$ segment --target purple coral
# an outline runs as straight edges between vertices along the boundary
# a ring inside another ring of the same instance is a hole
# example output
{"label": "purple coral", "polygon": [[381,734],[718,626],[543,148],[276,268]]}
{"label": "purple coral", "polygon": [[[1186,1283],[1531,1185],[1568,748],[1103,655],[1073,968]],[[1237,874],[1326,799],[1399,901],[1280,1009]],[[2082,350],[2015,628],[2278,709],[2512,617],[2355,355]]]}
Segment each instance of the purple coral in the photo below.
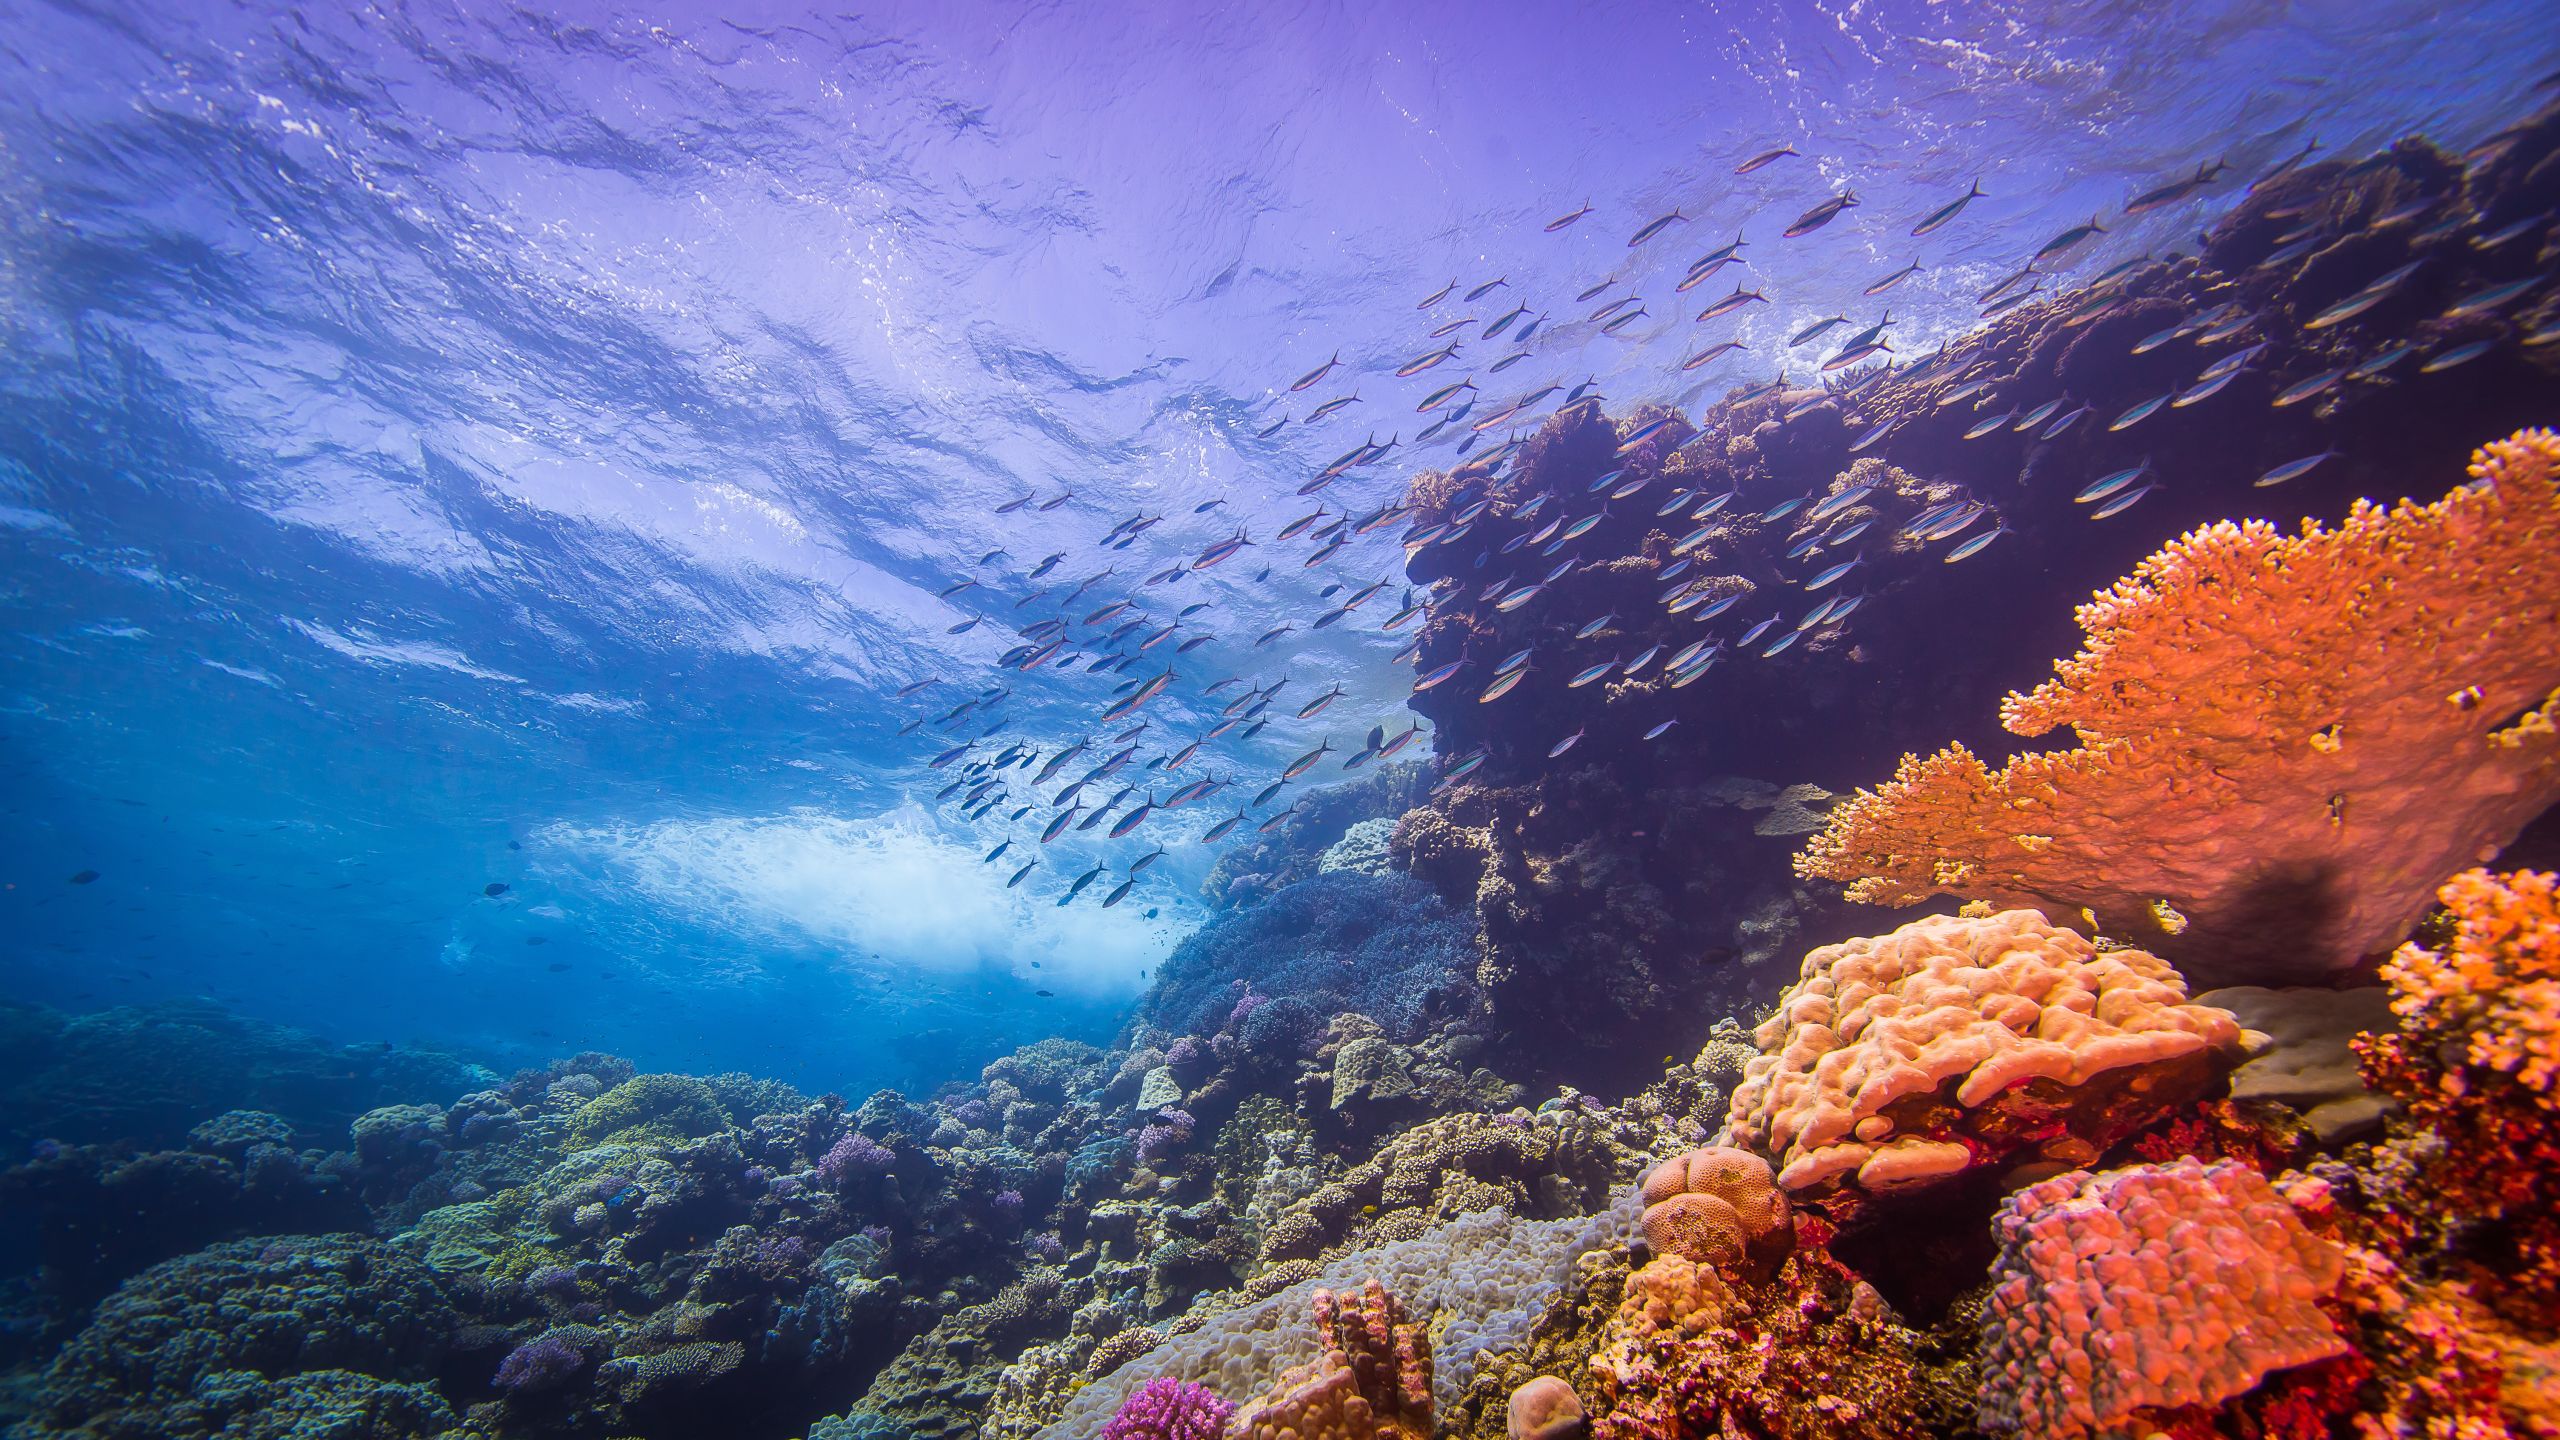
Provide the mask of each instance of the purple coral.
{"label": "purple coral", "polygon": [[837,1141],[818,1162],[818,1173],[830,1183],[840,1186],[857,1177],[880,1175],[887,1172],[895,1163],[894,1153],[866,1135],[856,1132]]}
{"label": "purple coral", "polygon": [[492,1382],[499,1388],[514,1393],[530,1393],[552,1388],[576,1376],[586,1365],[587,1357],[580,1348],[555,1333],[547,1333],[519,1345],[503,1359]]}
{"label": "purple coral", "polygon": [[1025,1195],[1017,1189],[1007,1189],[996,1194],[992,1199],[991,1206],[998,1220],[1009,1225],[1019,1225],[1026,1203]]}
{"label": "purple coral", "polygon": [[1143,1128],[1138,1136],[1136,1154],[1141,1163],[1153,1163],[1191,1139],[1196,1121],[1189,1113],[1178,1109],[1168,1108],[1158,1112],[1156,1121]]}
{"label": "purple coral", "polygon": [[972,1099],[961,1104],[952,1111],[952,1117],[968,1128],[977,1129],[989,1128],[995,1117],[992,1107],[983,1099]]}
{"label": "purple coral", "polygon": [[1170,1377],[1157,1377],[1130,1394],[1102,1431],[1102,1440],[1218,1440],[1236,1408],[1203,1385]]}

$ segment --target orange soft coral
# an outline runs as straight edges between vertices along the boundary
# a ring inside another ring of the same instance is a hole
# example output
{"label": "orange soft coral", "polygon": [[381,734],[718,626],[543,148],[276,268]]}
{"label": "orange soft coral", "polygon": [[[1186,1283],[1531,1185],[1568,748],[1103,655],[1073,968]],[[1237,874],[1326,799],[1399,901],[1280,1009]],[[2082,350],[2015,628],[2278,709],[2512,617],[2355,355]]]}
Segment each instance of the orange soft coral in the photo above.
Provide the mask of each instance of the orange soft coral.
{"label": "orange soft coral", "polygon": [[2435,1133],[2444,1149],[2427,1174],[2425,1194],[2455,1215],[2484,1223],[2471,1247],[2483,1260],[2481,1293],[2504,1310],[2546,1326],[2560,1326],[2560,877],[2528,871],[2500,876],[2477,870],[2455,877],[2440,893],[2455,922],[2451,942],[2440,950],[2406,945],[2384,970],[2403,1029],[2390,1036],[2364,1036],[2357,1042],[2368,1084],[2401,1101],[2414,1121]]}
{"label": "orange soft coral", "polygon": [[2077,613],[2088,640],[2048,683],[2004,703],[2004,725],[2029,737],[2071,725],[2077,749],[2019,756],[1993,772],[1960,745],[1925,759],[1907,755],[1892,782],[1842,804],[1796,864],[1805,876],[1846,881],[1856,900],[1907,905],[1944,892],[2075,916],[2164,953],[2202,981],[2279,983],[2330,976],[2402,938],[2444,875],[2487,857],[2560,796],[2560,737],[2550,717],[2560,689],[2560,435],[2536,429],[2481,449],[2470,468],[2479,482],[2430,505],[2357,506],[2341,526],[2288,537],[2266,522],[2212,524],[2171,543]]}

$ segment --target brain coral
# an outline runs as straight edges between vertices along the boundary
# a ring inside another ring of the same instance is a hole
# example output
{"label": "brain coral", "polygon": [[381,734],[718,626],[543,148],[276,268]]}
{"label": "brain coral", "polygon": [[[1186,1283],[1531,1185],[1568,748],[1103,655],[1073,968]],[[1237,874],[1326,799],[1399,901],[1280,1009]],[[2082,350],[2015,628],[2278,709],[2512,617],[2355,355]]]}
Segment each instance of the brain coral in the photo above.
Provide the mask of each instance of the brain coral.
{"label": "brain coral", "polygon": [[2340,527],[2287,536],[2266,522],[2218,523],[2175,540],[2077,613],[2087,641],[2050,681],[2003,704],[2006,728],[2028,737],[2071,725],[2079,748],[2018,756],[1993,772],[1961,746],[1903,761],[1893,781],[1842,804],[1797,862],[1803,875],[1846,881],[1853,899],[1905,905],[1945,892],[2069,916],[2086,907],[2109,932],[2143,940],[2208,984],[2324,979],[2401,940],[2447,874],[2490,855],[2560,797],[2560,736],[2550,718],[2560,679],[2560,436],[2529,430],[2478,451],[2470,471],[2480,481],[2429,505],[2357,506]]}
{"label": "brain coral", "polygon": [[1642,1185],[1644,1235],[1655,1254],[1672,1254],[1765,1281],[1793,1249],[1792,1210],[1767,1161],[1749,1151],[1722,1146],[1694,1150],[1672,1158],[1650,1172]]}
{"label": "brain coral", "polygon": [[2227,1012],[2190,1003],[2174,969],[2142,950],[2106,950],[2026,909],[1979,918],[1929,917],[1881,937],[1857,939],[1811,951],[1777,1013],[1754,1031],[1761,1050],[1732,1097],[1728,1120],[1734,1142],[1773,1159],[1781,1186],[1798,1194],[1835,1182],[1871,1190],[1948,1175],[2040,1145],[2044,1158],[2082,1165],[2171,1106],[2193,1098],[2240,1049],[2240,1028]]}
{"label": "brain coral", "polygon": [[1980,1422],[1986,1430],[2066,1440],[2120,1424],[2142,1410],[2213,1404],[2245,1392],[2272,1371],[2344,1354],[2348,1348],[2316,1302],[2339,1286],[2346,1272],[2342,1251],[2311,1233],[2261,1175],[2241,1163],[2190,1160],[2059,1176],[2024,1189],[2009,1199],[1993,1223],[1999,1252],[1982,1321]]}

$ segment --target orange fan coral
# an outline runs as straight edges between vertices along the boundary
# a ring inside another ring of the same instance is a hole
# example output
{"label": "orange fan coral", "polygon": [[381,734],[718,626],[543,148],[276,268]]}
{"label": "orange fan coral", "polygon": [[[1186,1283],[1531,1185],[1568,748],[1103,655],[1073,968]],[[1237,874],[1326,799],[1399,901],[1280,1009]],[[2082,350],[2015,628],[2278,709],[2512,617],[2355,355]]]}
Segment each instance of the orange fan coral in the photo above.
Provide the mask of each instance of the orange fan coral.
{"label": "orange fan coral", "polygon": [[2476,869],[2452,879],[2440,892],[2456,923],[2452,942],[2441,951],[2405,945],[2385,970],[2401,1032],[2357,1041],[2368,1083],[2398,1099],[2444,1142],[2443,1159],[2429,1167],[2428,1190],[2453,1213],[2489,1223],[2474,1242],[2495,1278],[2481,1290],[2502,1308],[2542,1324],[2560,1323],[2560,878],[2526,871],[2500,876]]}
{"label": "orange fan coral", "polygon": [[1844,803],[1796,863],[1804,876],[1847,881],[1853,899],[1898,906],[1944,892],[2073,915],[2162,952],[2203,983],[2275,983],[2328,977],[2402,938],[2446,874],[2487,857],[2560,796],[2560,738],[2550,714],[2560,694],[2560,436],[2537,429],[2480,449],[2470,469],[2479,482],[2430,505],[2357,506],[2340,527],[2287,536],[2264,522],[2212,524],[2171,543],[2077,613],[2088,640],[2048,683],[2004,702],[2003,724],[2027,737],[2071,725],[2078,748],[2020,756],[1993,772],[1961,746],[1904,760],[1892,782]]}

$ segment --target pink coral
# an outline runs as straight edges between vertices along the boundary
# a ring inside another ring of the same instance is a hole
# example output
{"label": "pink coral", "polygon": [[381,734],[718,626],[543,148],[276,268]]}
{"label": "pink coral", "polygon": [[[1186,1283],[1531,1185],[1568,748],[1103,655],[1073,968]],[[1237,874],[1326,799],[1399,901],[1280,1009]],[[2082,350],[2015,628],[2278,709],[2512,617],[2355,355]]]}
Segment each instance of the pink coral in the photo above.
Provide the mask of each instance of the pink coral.
{"label": "pink coral", "polygon": [[2320,1306],[2346,1279],[2345,1257],[2337,1246],[2312,1234],[2264,1178],[2243,1163],[2188,1161],[2068,1174],[2028,1187],[2010,1198],[1993,1223],[1999,1251],[1984,1312],[1979,1419],[1985,1430],[2067,1440],[2116,1427],[2143,1411],[2212,1404],[2245,1393],[2271,1372],[2343,1355],[2349,1348]]}
{"label": "pink coral", "polygon": [[2326,978],[2401,940],[2445,876],[2494,852],[2560,796],[2560,733],[2551,720],[2560,680],[2560,436],[2537,429],[2481,449],[2469,485],[2430,505],[2357,506],[2342,525],[2289,537],[2265,522],[2217,523],[2172,542],[2078,612],[2087,642],[2046,684],[2005,702],[2003,724],[2021,736],[2072,727],[2078,748],[2020,755],[1995,772],[1960,746],[1904,761],[1892,782],[1842,803],[1797,863],[1803,875],[1846,881],[1853,899],[1901,905],[1946,892],[2078,918],[2158,949],[2199,978],[2224,983]]}
{"label": "pink coral", "polygon": [[1157,1377],[1130,1394],[1102,1431],[1101,1440],[1219,1440],[1235,1407],[1202,1385],[1172,1377]]}

